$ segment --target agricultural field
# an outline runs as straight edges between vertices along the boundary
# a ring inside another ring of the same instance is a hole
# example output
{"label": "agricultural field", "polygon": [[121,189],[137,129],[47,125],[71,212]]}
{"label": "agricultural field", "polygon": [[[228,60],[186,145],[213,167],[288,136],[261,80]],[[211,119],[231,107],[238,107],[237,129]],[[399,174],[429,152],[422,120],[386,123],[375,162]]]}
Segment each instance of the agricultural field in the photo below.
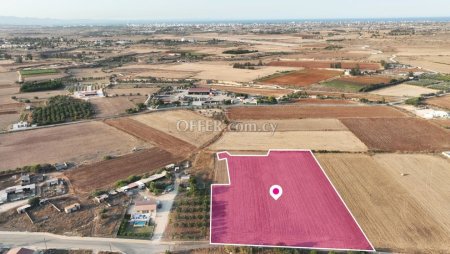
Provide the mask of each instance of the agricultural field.
{"label": "agricultural field", "polygon": [[323,99],[305,98],[302,98],[292,101],[297,104],[314,105],[339,105],[358,104],[357,102],[349,100],[341,99]]}
{"label": "agricultural field", "polygon": [[316,150],[337,151],[360,152],[367,151],[367,147],[354,135],[349,131],[278,131],[273,134],[269,132],[227,132],[216,142],[208,148],[215,151],[238,150],[257,151],[261,150],[278,149],[307,149]]}
{"label": "agricultural field", "polygon": [[9,86],[14,85],[17,80],[18,80],[18,76],[17,72],[13,71],[15,72],[0,72],[0,87]]}
{"label": "agricultural field", "polygon": [[8,114],[1,114],[0,112],[0,132],[3,131],[7,131],[12,124],[19,122],[20,118],[20,114],[16,113]]}
{"label": "agricultural field", "polygon": [[96,190],[102,190],[113,187],[116,182],[127,178],[133,175],[141,175],[147,173],[151,175],[155,173],[163,167],[169,164],[182,161],[182,157],[177,157],[166,151],[156,147],[135,152],[134,153],[98,162],[84,166],[68,171],[65,173],[73,187],[77,193],[89,194]]}
{"label": "agricultural field", "polygon": [[264,84],[279,85],[279,86],[306,87],[316,83],[330,79],[338,76],[343,73],[339,72],[341,71],[327,70],[306,69],[299,71],[291,72],[284,74],[278,74],[261,79],[259,81]]}
{"label": "agricultural field", "polygon": [[239,126],[251,125],[255,125],[256,130],[260,130],[269,124],[276,126],[276,131],[280,132],[289,131],[348,131],[347,127],[341,123],[338,119],[329,119],[325,118],[321,119],[315,119],[312,118],[308,119],[299,119],[277,120],[260,120],[240,121],[232,122],[231,125],[236,125],[236,128],[244,128]]}
{"label": "agricultural field", "polygon": [[0,134],[0,170],[12,169],[29,165],[49,163],[73,162],[79,164],[102,160],[105,155],[116,156],[130,153],[134,147],[145,148],[151,146],[127,134],[117,130],[101,122],[88,122],[70,125],[10,133]]}
{"label": "agricultural field", "polygon": [[126,109],[135,108],[137,103],[144,103],[147,97],[143,95],[139,96],[131,96],[127,95],[125,96],[112,97],[102,98],[94,98],[89,101],[93,106],[96,113],[95,116],[99,118],[115,116],[126,114]]}
{"label": "agricultural field", "polygon": [[219,121],[202,116],[189,110],[175,110],[177,111],[156,112],[148,114],[143,114],[131,118],[137,121],[160,131],[189,143],[197,147],[200,147],[206,144],[212,140],[218,135],[220,134],[225,125]]}
{"label": "agricultural field", "polygon": [[59,71],[55,69],[24,69],[20,71],[20,73],[22,76],[26,76],[43,75],[55,74],[59,73]]}
{"label": "agricultural field", "polygon": [[274,119],[290,119],[313,118],[350,118],[359,117],[374,118],[379,117],[392,118],[407,117],[407,115],[391,107],[383,106],[316,106],[276,106],[268,107],[270,106],[246,107],[236,107],[228,109],[228,115],[231,120],[238,120],[249,119],[253,120]]}
{"label": "agricultural field", "polygon": [[276,96],[274,97],[283,96],[293,92],[293,90],[287,89],[279,89],[263,88],[251,87],[233,86],[211,85],[200,86],[219,90],[229,92],[247,94],[253,95],[268,96]]}
{"label": "agricultural field", "polygon": [[381,151],[435,152],[442,152],[450,149],[450,131],[429,123],[425,120],[414,118],[347,118],[341,120],[345,126],[359,138],[362,142],[368,146],[370,150]]}
{"label": "agricultural field", "polygon": [[401,85],[397,85],[384,88],[369,92],[369,93],[374,94],[385,96],[389,96],[408,97],[418,97],[423,94],[435,93],[438,91],[436,90],[423,87],[410,85],[406,84],[399,84]]}
{"label": "agricultural field", "polygon": [[129,134],[142,140],[146,142],[150,143],[163,149],[178,157],[187,157],[195,151],[197,147],[187,142],[175,137],[158,130],[150,126],[135,120],[131,118],[120,118],[116,119],[111,119],[104,121],[109,125],[117,129]]}
{"label": "agricultural field", "polygon": [[348,92],[358,92],[362,88],[373,84],[388,83],[391,81],[392,77],[382,76],[357,76],[355,77],[344,77],[330,81],[320,84],[331,90],[341,91]]}
{"label": "agricultural field", "polygon": [[208,62],[206,63],[189,63],[166,65],[154,65],[153,69],[154,68],[163,70],[189,72],[193,72],[196,74],[190,78],[196,79],[213,80],[223,81],[246,82],[250,82],[257,79],[270,75],[274,74],[278,72],[287,71],[298,70],[298,68],[280,67],[265,66],[255,70],[237,69],[232,67],[231,63],[227,62]]}
{"label": "agricultural field", "polygon": [[[213,185],[211,189],[211,242],[218,244],[273,245],[279,245],[308,248],[328,248],[362,250],[372,250],[372,247],[355,221],[310,151],[272,151],[266,156],[233,156],[225,152],[218,154],[219,159],[226,159],[228,164],[230,179],[230,185]],[[283,209],[273,209],[274,201],[267,191],[275,182],[284,188],[283,195],[276,202],[276,206]]]}
{"label": "agricultural field", "polygon": [[120,96],[133,94],[134,95],[138,95],[147,96],[147,95],[155,93],[161,89],[156,87],[140,88],[129,88],[115,87],[113,88],[106,88],[105,91],[106,93],[109,97],[114,96]]}
{"label": "agricultural field", "polygon": [[[448,225],[448,213],[441,218],[441,212],[447,210],[448,198],[446,189],[448,185],[444,179],[448,179],[448,161],[431,155],[395,155],[385,154],[373,156],[358,154],[316,154],[317,159],[330,178],[336,188],[377,251],[412,253],[418,252],[437,253],[445,253],[450,247],[447,239],[449,234]],[[434,173],[430,179],[430,169]],[[407,173],[406,177],[400,174]]]}
{"label": "agricultural field", "polygon": [[376,70],[381,68],[380,64],[376,63],[351,62],[341,61],[274,61],[276,62],[271,62],[267,65],[273,66],[294,67],[310,68],[308,69],[315,68],[323,68],[321,69],[331,68],[331,65],[337,63],[341,63],[343,69],[350,69],[355,68],[359,66],[359,68],[364,70],[367,69],[372,70]]}
{"label": "agricultural field", "polygon": [[426,104],[444,109],[450,110],[450,95],[445,95],[447,96],[436,97],[429,99],[425,100]]}

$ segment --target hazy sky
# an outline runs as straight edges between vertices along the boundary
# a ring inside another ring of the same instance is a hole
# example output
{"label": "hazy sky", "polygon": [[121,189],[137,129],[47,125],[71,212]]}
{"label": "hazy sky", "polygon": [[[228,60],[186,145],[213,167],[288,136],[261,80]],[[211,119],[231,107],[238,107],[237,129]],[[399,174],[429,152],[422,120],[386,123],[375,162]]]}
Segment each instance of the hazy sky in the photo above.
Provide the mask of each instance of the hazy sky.
{"label": "hazy sky", "polygon": [[0,16],[36,17],[43,18],[72,19],[114,19],[129,20],[133,19],[160,20],[180,19],[185,20],[212,19],[281,19],[338,18],[417,17],[445,17],[450,16],[450,0],[307,0],[180,0],[0,0]]}

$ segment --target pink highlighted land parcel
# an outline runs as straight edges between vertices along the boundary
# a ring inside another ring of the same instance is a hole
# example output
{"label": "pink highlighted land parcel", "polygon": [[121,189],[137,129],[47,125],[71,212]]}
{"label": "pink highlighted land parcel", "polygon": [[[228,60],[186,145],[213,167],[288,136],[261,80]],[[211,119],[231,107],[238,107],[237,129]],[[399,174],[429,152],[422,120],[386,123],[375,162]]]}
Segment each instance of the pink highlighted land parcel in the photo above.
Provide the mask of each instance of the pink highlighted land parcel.
{"label": "pink highlighted land parcel", "polygon": [[[223,185],[216,184],[211,186],[211,244],[220,244],[264,246],[280,246],[319,249],[354,250],[374,251],[372,246],[341,198],[316,160],[311,151],[270,151],[267,155],[261,156],[255,155],[251,156],[247,155],[233,156],[225,152],[218,154],[218,159],[227,159],[229,175],[229,184]],[[277,201],[271,196],[270,187],[278,184],[284,191]]]}

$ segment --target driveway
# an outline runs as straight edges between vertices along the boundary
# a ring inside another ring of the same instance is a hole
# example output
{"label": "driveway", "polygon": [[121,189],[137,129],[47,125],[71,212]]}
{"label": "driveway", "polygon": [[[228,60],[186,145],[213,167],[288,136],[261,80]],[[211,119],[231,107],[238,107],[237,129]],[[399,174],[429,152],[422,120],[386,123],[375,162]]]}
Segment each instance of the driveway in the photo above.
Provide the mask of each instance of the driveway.
{"label": "driveway", "polygon": [[169,221],[169,215],[174,202],[175,197],[178,193],[179,185],[179,179],[176,179],[174,185],[174,191],[171,192],[160,196],[157,199],[161,202],[162,206],[157,212],[156,218],[155,220],[156,226],[154,232],[153,238],[151,240],[155,242],[159,242],[160,241],[167,226]]}

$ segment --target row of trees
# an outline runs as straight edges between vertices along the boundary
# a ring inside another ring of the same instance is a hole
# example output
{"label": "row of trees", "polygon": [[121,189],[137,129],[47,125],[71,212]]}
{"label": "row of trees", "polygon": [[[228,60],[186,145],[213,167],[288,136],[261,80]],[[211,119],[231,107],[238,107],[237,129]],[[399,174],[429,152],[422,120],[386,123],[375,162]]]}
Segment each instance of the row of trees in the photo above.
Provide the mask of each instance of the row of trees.
{"label": "row of trees", "polygon": [[61,89],[65,86],[61,80],[49,80],[51,81],[35,82],[27,82],[22,85],[20,89],[20,92],[31,92],[44,91]]}
{"label": "row of trees", "polygon": [[90,102],[85,101],[73,98],[69,96],[60,96],[62,95],[50,98],[46,105],[33,109],[32,114],[32,123],[39,125],[46,125],[60,123],[82,119],[88,119],[92,117],[95,113],[93,106]]}
{"label": "row of trees", "polygon": [[244,63],[235,63],[233,64],[233,68],[242,69],[255,69],[256,66],[262,66],[264,65],[262,61],[261,60],[256,64],[248,62]]}

